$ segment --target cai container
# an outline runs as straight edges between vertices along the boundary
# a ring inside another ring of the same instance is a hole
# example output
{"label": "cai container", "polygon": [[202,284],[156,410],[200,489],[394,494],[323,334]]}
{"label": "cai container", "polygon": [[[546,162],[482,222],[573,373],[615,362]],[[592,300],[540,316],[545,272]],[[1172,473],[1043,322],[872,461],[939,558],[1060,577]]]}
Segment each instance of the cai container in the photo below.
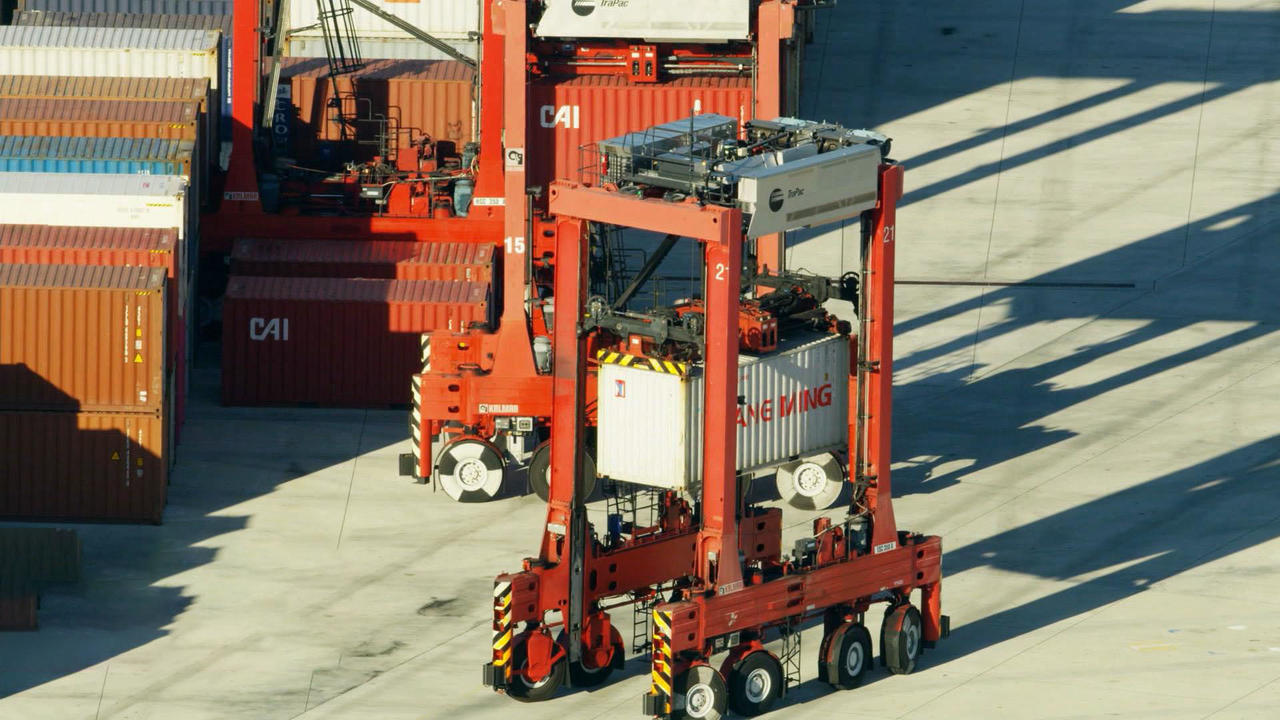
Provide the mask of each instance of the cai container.
{"label": "cai container", "polygon": [[316,405],[358,407],[402,405],[410,401],[410,376],[421,371],[420,337],[425,331],[454,329],[489,320],[488,284],[453,281],[310,278],[231,277],[223,302],[222,402],[229,405]]}
{"label": "cai container", "polygon": [[160,523],[165,503],[168,472],[165,419],[158,413],[4,411],[0,411],[0,516],[9,519],[52,521],[102,521]]}
{"label": "cai container", "polygon": [[493,245],[478,243],[446,242],[419,243],[406,241],[238,239],[234,244],[231,256],[231,270],[234,275],[249,276],[355,278],[375,278],[417,280],[455,280],[488,283],[492,277]]}
{"label": "cai container", "polygon": [[642,83],[615,76],[597,75],[562,80],[556,79],[536,80],[530,84],[528,96],[528,184],[546,187],[556,179],[579,181],[585,179],[582,171],[594,172],[597,160],[584,151],[582,147],[601,140],[687,117],[695,113],[717,113],[744,121],[752,118],[754,110],[752,84],[750,77],[720,76],[690,76],[653,83]]}
{"label": "cai container", "polygon": [[[739,472],[759,472],[800,457],[846,446],[848,434],[849,338],[841,335],[811,336],[806,341],[790,344],[773,353],[759,356],[740,355],[737,383],[738,407],[736,465]],[[600,474],[621,481],[676,490],[696,490],[702,482],[704,384],[701,368],[695,365],[684,375],[602,362],[598,376],[597,468]]]}

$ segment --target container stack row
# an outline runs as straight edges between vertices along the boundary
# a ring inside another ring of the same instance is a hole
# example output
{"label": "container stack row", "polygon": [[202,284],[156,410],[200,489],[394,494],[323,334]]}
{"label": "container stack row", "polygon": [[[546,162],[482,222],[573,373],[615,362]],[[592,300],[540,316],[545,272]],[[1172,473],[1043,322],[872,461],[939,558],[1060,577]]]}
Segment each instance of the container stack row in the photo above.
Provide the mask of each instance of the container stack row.
{"label": "container stack row", "polygon": [[200,214],[218,155],[225,69],[222,28],[228,16],[189,19],[163,0],[135,2],[129,9],[170,11],[170,20],[131,15],[96,15],[97,3],[27,1],[13,19],[24,24],[0,27],[0,340],[0,517],[160,523],[185,408],[195,321],[194,305]]}

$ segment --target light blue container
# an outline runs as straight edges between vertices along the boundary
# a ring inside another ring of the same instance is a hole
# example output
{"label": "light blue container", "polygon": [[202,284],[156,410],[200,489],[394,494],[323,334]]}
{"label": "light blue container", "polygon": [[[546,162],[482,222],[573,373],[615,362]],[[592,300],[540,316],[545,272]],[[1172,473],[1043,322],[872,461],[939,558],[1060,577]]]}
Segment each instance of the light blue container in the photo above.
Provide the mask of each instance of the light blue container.
{"label": "light blue container", "polygon": [[0,172],[92,173],[177,175],[191,177],[192,155],[194,147],[193,141],[147,138],[40,137],[13,136],[0,136]]}

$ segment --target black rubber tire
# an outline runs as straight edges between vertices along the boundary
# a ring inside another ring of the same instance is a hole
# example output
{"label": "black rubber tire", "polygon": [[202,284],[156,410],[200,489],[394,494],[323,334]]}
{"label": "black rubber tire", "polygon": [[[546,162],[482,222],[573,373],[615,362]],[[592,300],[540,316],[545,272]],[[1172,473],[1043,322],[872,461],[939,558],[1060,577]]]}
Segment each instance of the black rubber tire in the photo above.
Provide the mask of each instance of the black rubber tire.
{"label": "black rubber tire", "polygon": [[512,647],[512,679],[507,688],[507,695],[520,702],[539,702],[549,699],[555,695],[564,684],[567,673],[567,661],[562,659],[554,664],[548,676],[538,684],[530,685],[524,679],[519,670],[527,665],[527,657],[525,651],[525,644],[518,635]]}
{"label": "black rubber tire", "polygon": [[[680,720],[687,718],[694,720],[721,720],[727,715],[728,691],[725,681],[718,671],[706,665],[694,665],[674,679],[674,691],[672,720]],[[688,702],[691,690],[701,694],[691,709]]]}
{"label": "black rubber tire", "polygon": [[923,647],[923,628],[920,613],[912,605],[904,603],[890,609],[886,614],[881,633],[881,654],[884,665],[894,674],[909,674],[915,669]]}
{"label": "black rubber tire", "polygon": [[741,659],[730,671],[728,679],[729,705],[736,713],[746,716],[756,716],[769,711],[781,696],[784,682],[781,664],[770,652],[759,650]]}
{"label": "black rubber tire", "polygon": [[[530,460],[528,468],[528,481],[530,489],[536,496],[544,502],[548,501],[549,493],[550,442],[543,444],[536,448]],[[584,465],[584,475],[582,485],[579,489],[579,497],[585,500],[595,489],[597,476],[595,463],[590,453],[584,453],[583,461]]]}
{"label": "black rubber tire", "polygon": [[828,656],[828,646],[824,644],[823,654],[820,658],[820,676],[837,689],[850,690],[861,685],[869,668],[874,662],[872,651],[870,634],[866,627],[858,623],[848,622],[832,634],[830,651]]}
{"label": "black rubber tire", "polygon": [[[612,662],[602,668],[590,669],[578,662],[569,663],[568,669],[570,682],[573,687],[582,688],[590,688],[599,686],[605,683],[611,675],[615,666]],[[614,651],[615,655],[624,652],[623,647],[615,646]]]}

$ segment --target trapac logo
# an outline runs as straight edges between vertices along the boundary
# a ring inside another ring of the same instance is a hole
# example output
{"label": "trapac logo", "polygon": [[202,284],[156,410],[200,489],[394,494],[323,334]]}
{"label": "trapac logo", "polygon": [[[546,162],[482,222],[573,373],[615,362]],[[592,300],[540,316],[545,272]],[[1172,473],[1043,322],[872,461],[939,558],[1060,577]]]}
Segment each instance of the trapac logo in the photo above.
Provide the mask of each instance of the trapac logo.
{"label": "trapac logo", "polygon": [[784,203],[784,192],[780,189],[773,189],[769,196],[768,203],[769,209],[773,212],[778,212],[782,207]]}
{"label": "trapac logo", "polygon": [[264,318],[254,317],[249,320],[249,336],[252,341],[264,341],[268,340],[283,341],[289,341],[289,318]]}
{"label": "trapac logo", "polygon": [[626,398],[626,382],[623,380],[615,380],[615,397],[620,398]]}
{"label": "trapac logo", "polygon": [[586,17],[590,15],[595,11],[597,7],[611,8],[626,8],[630,6],[630,0],[571,0],[571,6],[574,13],[581,17]]}

